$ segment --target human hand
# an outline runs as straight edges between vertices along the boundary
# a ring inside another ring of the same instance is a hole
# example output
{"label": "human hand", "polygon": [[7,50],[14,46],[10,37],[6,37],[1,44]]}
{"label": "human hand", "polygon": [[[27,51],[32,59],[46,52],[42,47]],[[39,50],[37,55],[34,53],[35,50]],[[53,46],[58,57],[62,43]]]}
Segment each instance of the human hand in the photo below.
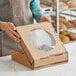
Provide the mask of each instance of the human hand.
{"label": "human hand", "polygon": [[5,31],[8,35],[10,37],[17,42],[20,42],[20,37],[16,31],[16,29],[13,23],[9,22],[3,22],[1,23],[0,24],[0,29]]}
{"label": "human hand", "polygon": [[46,16],[42,15],[40,18],[40,22],[47,22],[45,21],[50,22],[52,21]]}

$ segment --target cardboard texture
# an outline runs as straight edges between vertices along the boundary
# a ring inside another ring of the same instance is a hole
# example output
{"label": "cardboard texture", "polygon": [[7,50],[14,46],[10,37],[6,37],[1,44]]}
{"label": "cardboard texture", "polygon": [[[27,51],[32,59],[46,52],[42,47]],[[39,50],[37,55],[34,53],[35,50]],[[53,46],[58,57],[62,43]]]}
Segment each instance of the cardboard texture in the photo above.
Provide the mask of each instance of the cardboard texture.
{"label": "cardboard texture", "polygon": [[[61,42],[59,38],[55,32],[55,31],[50,23],[46,22],[42,22],[44,23],[33,24],[25,26],[21,26],[17,27],[17,31],[21,37],[21,41],[20,44],[22,48],[22,50],[15,51],[17,50],[12,51],[12,60],[13,60],[28,67],[32,69],[35,69],[43,67],[50,66],[61,63],[67,62],[68,60],[68,53]],[[55,48],[50,51],[42,51],[44,50],[41,51],[34,47],[30,42],[28,38],[28,35],[31,30],[35,30],[33,29],[42,29],[48,32],[48,33],[52,35],[55,41]]]}

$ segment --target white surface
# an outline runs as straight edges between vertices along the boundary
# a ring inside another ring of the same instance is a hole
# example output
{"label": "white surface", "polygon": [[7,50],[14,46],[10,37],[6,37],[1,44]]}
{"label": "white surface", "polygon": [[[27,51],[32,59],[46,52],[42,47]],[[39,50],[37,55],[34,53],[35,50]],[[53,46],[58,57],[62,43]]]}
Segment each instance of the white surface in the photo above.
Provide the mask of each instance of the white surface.
{"label": "white surface", "polygon": [[39,70],[31,70],[22,65],[19,64],[11,60],[11,56],[8,56],[0,58],[0,76],[76,76],[76,42],[72,43],[70,43],[65,45],[66,49],[68,50],[69,56],[69,62],[68,63],[56,66],[46,68]]}

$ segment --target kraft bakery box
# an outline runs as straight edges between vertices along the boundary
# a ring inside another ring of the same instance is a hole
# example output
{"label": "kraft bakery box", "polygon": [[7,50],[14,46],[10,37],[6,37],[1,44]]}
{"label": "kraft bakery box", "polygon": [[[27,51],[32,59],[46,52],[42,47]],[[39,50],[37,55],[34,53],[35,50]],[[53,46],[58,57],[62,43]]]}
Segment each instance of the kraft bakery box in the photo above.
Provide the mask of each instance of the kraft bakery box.
{"label": "kraft bakery box", "polygon": [[58,36],[55,32],[54,28],[52,27],[51,23],[46,22],[35,24],[34,24],[22,26],[17,27],[17,31],[21,37],[20,47],[21,45],[22,49],[18,50],[13,50],[12,53],[12,60],[13,60],[28,67],[32,69],[36,69],[48,66],[51,66],[57,64],[68,62],[68,53],[60,40]]}

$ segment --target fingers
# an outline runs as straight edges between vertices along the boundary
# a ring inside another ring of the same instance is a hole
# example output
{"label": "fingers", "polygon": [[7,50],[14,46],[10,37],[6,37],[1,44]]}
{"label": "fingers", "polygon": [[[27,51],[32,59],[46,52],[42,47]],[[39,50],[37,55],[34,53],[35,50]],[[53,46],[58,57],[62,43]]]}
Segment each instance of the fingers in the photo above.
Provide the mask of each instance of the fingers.
{"label": "fingers", "polygon": [[10,28],[11,29],[9,29],[11,33],[15,35],[16,37],[20,38],[19,34],[16,32],[16,28],[13,23],[9,22],[8,21]]}
{"label": "fingers", "polygon": [[51,18],[50,20],[46,15],[45,17],[45,21],[51,22]]}
{"label": "fingers", "polygon": [[17,30],[16,29],[13,23],[9,22],[8,23],[13,30]]}
{"label": "fingers", "polygon": [[10,37],[14,40],[19,43],[20,41],[20,39],[15,36],[15,35],[10,32],[10,30],[6,31],[9,36]]}
{"label": "fingers", "polygon": [[45,19],[49,22],[51,22],[51,20],[49,18]]}
{"label": "fingers", "polygon": [[20,38],[19,34],[10,28],[9,30],[12,34],[18,38]]}
{"label": "fingers", "polygon": [[13,23],[9,22],[8,23],[8,27],[7,34],[14,40],[19,43],[20,41],[20,37],[18,33],[17,34],[16,29]]}
{"label": "fingers", "polygon": [[40,17],[40,22],[47,22],[45,21],[51,22],[51,18],[50,20],[46,15],[45,17],[44,15]]}
{"label": "fingers", "polygon": [[50,18],[48,21],[49,22],[51,22]]}

